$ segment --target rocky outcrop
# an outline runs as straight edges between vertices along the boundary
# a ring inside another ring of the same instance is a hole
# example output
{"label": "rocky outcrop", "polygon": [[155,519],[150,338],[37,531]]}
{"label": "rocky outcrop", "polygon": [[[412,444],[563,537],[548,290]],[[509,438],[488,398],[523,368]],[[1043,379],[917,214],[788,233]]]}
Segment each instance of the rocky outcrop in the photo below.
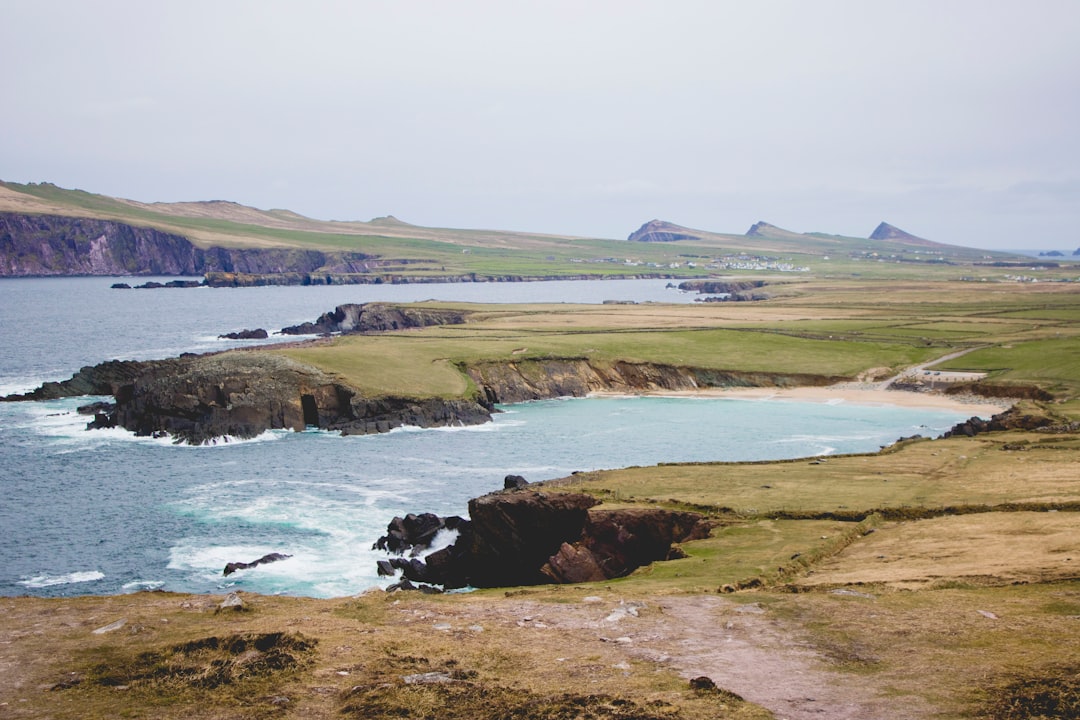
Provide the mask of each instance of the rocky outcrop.
{"label": "rocky outcrop", "polygon": [[92,366],[85,366],[75,373],[70,379],[57,382],[46,382],[31,392],[6,396],[0,399],[4,401],[45,400],[90,395],[116,395],[120,387],[134,382],[136,378],[162,367],[171,367],[172,361],[125,361],[111,360]]}
{"label": "rocky outcrop", "polygon": [[643,224],[640,228],[629,235],[627,239],[632,242],[672,242],[684,240],[696,240],[701,239],[701,234],[687,228],[664,221],[655,219]]}
{"label": "rocky outcrop", "polygon": [[696,280],[680,282],[677,289],[684,291],[705,294],[732,294],[755,290],[767,286],[769,282],[762,280],[752,281],[748,280],[740,281]]}
{"label": "rocky outcrop", "polygon": [[469,501],[469,514],[472,524],[471,542],[467,546],[469,584],[478,587],[543,584],[546,580],[541,569],[551,556],[558,551],[563,542],[579,540],[588,518],[588,509],[600,502],[592,496],[575,493],[553,493],[519,491],[489,494]]}
{"label": "rocky outcrop", "polygon": [[326,272],[361,273],[380,267],[382,261],[364,253],[348,252],[325,253],[320,251],[282,248],[199,248],[183,236],[109,220],[0,212],[0,276],[137,275],[203,275],[209,272],[243,273]]}
{"label": "rocky outcrop", "polygon": [[267,339],[269,336],[265,329],[259,328],[257,329],[246,329],[239,331],[223,334],[218,336],[219,339],[246,340],[251,339]]}
{"label": "rocky outcrop", "polygon": [[1002,413],[996,414],[987,420],[974,416],[963,422],[959,423],[941,436],[943,438],[958,436],[972,437],[978,434],[987,432],[1011,430],[1034,430],[1054,425],[1053,419],[1044,415],[1024,412],[1015,407]]}
{"label": "rocky outcrop", "polygon": [[403,306],[380,303],[339,305],[334,311],[325,313],[313,322],[282,328],[280,332],[285,335],[307,335],[314,334],[382,332],[421,327],[464,323],[468,315],[466,311],[428,308],[417,306]]}
{"label": "rocky outcrop", "polygon": [[3,398],[7,400],[33,400],[84,395],[112,395],[116,402],[109,407],[93,407],[93,427],[122,427],[142,436],[167,436],[192,444],[203,444],[224,437],[246,439],[273,429],[303,430],[310,425],[348,435],[385,432],[400,426],[436,427],[477,424],[490,421],[490,405],[467,398],[456,399],[391,397],[365,397],[359,391],[318,370],[271,353],[233,352],[144,362],[112,361],[80,370],[69,380],[59,383],[47,383],[31,393]]}
{"label": "rocky outcrop", "polygon": [[[710,526],[699,514],[651,508],[610,509],[596,508],[598,500],[585,494],[519,490],[492,493],[469,501],[470,520],[458,523],[459,538],[454,544],[428,555],[425,559],[397,557],[379,562],[380,575],[400,570],[407,580],[453,588],[467,586],[481,587],[589,582],[621,577],[646,564],[680,555],[674,544],[708,536]],[[388,536],[380,539],[376,546],[390,548],[406,521],[396,517],[388,528]],[[439,525],[430,519],[424,525],[433,529]]]}
{"label": "rocky outcrop", "polygon": [[755,373],[643,363],[618,362],[606,364],[583,358],[555,358],[472,364],[463,368],[490,403],[510,403],[558,397],[581,397],[593,392],[609,391],[630,393],[724,387],[785,387],[826,385],[841,381],[843,377],[806,374],[787,374]]}
{"label": "rocky outcrop", "polygon": [[276,562],[290,558],[291,555],[279,553],[270,553],[256,560],[249,562],[231,562],[227,563],[223,571],[223,576],[228,576],[239,570],[250,569],[265,564]]}
{"label": "rocky outcrop", "polygon": [[710,527],[699,514],[648,508],[610,509],[594,508],[589,511],[589,516],[580,541],[573,544],[564,543],[540,570],[543,574],[558,583],[575,583],[608,579],[625,576],[637,568],[655,561],[671,559],[684,556],[676,543],[707,538]]}

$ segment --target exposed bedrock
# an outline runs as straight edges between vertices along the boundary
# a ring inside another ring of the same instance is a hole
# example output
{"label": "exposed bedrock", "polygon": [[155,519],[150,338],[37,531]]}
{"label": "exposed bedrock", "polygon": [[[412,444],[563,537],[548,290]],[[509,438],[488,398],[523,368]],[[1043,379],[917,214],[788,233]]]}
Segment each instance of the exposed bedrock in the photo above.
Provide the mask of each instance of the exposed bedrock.
{"label": "exposed bedrock", "polygon": [[83,369],[63,383],[47,383],[27,395],[9,396],[5,400],[34,400],[85,395],[113,395],[115,404],[88,410],[96,415],[91,427],[122,427],[144,436],[168,435],[187,443],[202,444],[224,436],[242,439],[254,437],[270,429],[304,430],[308,425],[353,435],[384,432],[403,425],[426,427],[482,423],[490,420],[490,407],[470,399],[364,397],[359,391],[314,368],[271,353],[235,352],[146,362],[112,361]]}
{"label": "exposed bedrock", "polygon": [[583,358],[566,358],[482,363],[463,368],[491,403],[510,403],[558,397],[580,397],[592,392],[610,391],[631,393],[668,390],[672,391],[722,387],[785,387],[826,385],[841,381],[842,377],[807,374],[784,374],[729,371],[648,363],[615,362],[610,364],[600,363]]}
{"label": "exposed bedrock", "polygon": [[[477,397],[445,398],[367,396],[333,376],[271,352],[233,352],[153,361],[110,361],[82,369],[67,381],[46,383],[28,394],[8,396],[4,400],[39,400],[86,395],[113,395],[116,404],[110,408],[95,408],[93,427],[122,427],[142,435],[170,435],[185,442],[201,444],[222,436],[249,438],[271,429],[303,430],[307,425],[349,434],[380,433],[402,426],[432,427],[479,424],[489,421],[494,403],[509,403],[566,396],[582,396],[595,391],[636,392],[741,386],[780,387],[830,384],[842,378],[802,374],[747,373],[640,363],[597,363],[581,358],[493,362],[461,367],[477,387]],[[397,316],[380,308],[376,316],[383,321]]]}
{"label": "exposed bedrock", "polygon": [[722,294],[726,293],[733,294],[761,288],[770,284],[766,281],[761,280],[753,281],[749,280],[735,281],[705,280],[690,280],[679,283],[678,290],[708,294]]}
{"label": "exposed bedrock", "polygon": [[439,325],[463,324],[468,314],[464,311],[413,306],[403,306],[380,303],[346,304],[335,307],[334,311],[325,313],[313,322],[282,328],[281,333],[287,335],[380,332]]}
{"label": "exposed bedrock", "polygon": [[109,220],[0,212],[0,276],[135,275],[202,275],[209,272],[256,273],[367,272],[381,263],[374,256],[353,252],[330,252],[285,248],[199,248],[183,236]]}
{"label": "exposed bedrock", "polygon": [[[483,587],[590,582],[620,577],[654,561],[680,556],[676,543],[708,537],[709,525],[699,514],[651,508],[607,509],[593,507],[599,502],[590,495],[526,490],[495,492],[469,501],[470,522],[457,520],[458,540],[452,545],[428,555],[426,559],[396,557],[379,563],[382,575],[400,569],[408,580],[453,588],[466,586]],[[396,517],[388,528],[388,536],[376,544],[389,549],[395,544],[386,540],[395,537],[404,521]]]}
{"label": "exposed bedrock", "polygon": [[1016,430],[1035,430],[1054,427],[1055,422],[1053,418],[1038,412],[1025,412],[1016,408],[1010,409],[994,415],[988,420],[975,416],[955,425],[940,437],[945,438],[959,436],[973,437],[978,434],[997,431]]}

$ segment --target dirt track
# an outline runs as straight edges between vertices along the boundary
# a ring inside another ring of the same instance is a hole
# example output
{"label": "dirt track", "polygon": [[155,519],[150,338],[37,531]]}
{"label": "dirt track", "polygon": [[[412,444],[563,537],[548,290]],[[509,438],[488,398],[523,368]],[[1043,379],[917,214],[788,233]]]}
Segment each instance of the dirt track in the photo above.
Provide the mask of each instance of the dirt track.
{"label": "dirt track", "polygon": [[433,609],[433,623],[455,625],[513,624],[539,632],[572,634],[576,643],[593,641],[620,648],[628,659],[644,660],[669,666],[688,679],[704,675],[720,686],[772,711],[781,720],[906,720],[931,716],[932,712],[920,698],[884,696],[871,678],[829,669],[827,660],[807,645],[800,644],[801,629],[781,621],[760,604],[742,602],[715,595],[667,596],[643,603],[621,603],[608,597],[572,604],[539,603],[506,598],[493,603],[464,603],[452,609],[445,604]]}

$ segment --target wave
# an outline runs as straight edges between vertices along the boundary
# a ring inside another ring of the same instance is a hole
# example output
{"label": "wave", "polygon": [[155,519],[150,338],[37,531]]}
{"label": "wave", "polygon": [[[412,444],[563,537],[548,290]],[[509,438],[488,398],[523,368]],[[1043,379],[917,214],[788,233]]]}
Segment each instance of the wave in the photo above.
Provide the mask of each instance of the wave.
{"label": "wave", "polygon": [[134,581],[123,584],[122,589],[126,592],[135,592],[153,590],[159,589],[165,585],[165,581],[147,580],[141,580],[139,581]]}
{"label": "wave", "polygon": [[[184,574],[190,584],[217,589],[240,588],[264,594],[284,594],[314,597],[337,597],[350,595],[391,582],[377,576],[376,562],[382,555],[347,539],[331,539],[320,542],[292,542],[276,546],[264,545],[225,545],[203,544],[198,539],[188,538],[170,548],[168,569]],[[250,562],[271,552],[282,552],[291,556],[286,559],[235,572],[227,576],[222,575],[227,562],[240,561]]]}
{"label": "wave", "polygon": [[19,585],[34,589],[63,585],[98,581],[105,578],[104,572],[95,571],[78,571],[61,575],[43,574],[18,581]]}

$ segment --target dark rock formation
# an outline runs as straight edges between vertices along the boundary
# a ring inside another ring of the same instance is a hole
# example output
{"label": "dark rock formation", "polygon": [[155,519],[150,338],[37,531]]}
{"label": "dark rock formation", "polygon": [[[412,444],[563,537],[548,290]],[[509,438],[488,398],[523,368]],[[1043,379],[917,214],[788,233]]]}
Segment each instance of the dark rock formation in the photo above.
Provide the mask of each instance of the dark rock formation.
{"label": "dark rock formation", "polygon": [[[199,281],[189,280],[191,281],[174,280],[163,283],[153,281],[149,281],[139,285],[134,286],[134,289],[188,289],[200,287],[204,284]],[[129,286],[122,284],[114,284],[112,287],[117,289],[123,289]],[[118,285],[125,286],[118,288]]]}
{"label": "dark rock formation", "polygon": [[388,525],[386,535],[378,539],[372,548],[398,554],[402,554],[408,551],[417,552],[428,549],[435,536],[442,530],[459,530],[467,525],[469,521],[457,516],[442,518],[432,513],[410,514],[403,517],[395,517]]}
{"label": "dark rock formation", "polygon": [[260,565],[280,561],[293,557],[284,553],[274,553],[270,553],[252,562],[231,562],[227,563],[223,571],[223,575],[228,576],[239,570],[254,568]]}
{"label": "dark rock formation", "polygon": [[683,240],[697,240],[702,237],[701,233],[664,221],[654,219],[644,224],[636,231],[630,234],[627,239],[632,242],[673,242]]}
{"label": "dark rock formation", "polygon": [[219,339],[246,340],[249,339],[267,339],[269,336],[265,329],[259,328],[257,329],[245,329],[240,331],[227,333],[219,336]]}
{"label": "dark rock formation", "polygon": [[[480,587],[588,582],[620,577],[645,564],[674,556],[673,543],[708,537],[709,526],[699,514],[648,508],[609,510],[592,508],[599,501],[585,494],[513,491],[492,493],[470,501],[470,521],[460,521],[458,540],[452,545],[427,555],[426,559],[395,557],[379,562],[379,574],[388,575],[400,570],[407,580],[453,588],[469,585]],[[389,538],[401,531],[402,520],[396,517],[376,546],[389,548],[394,543]],[[430,528],[439,525],[434,521],[426,522]]]}
{"label": "dark rock formation", "polygon": [[486,495],[469,501],[469,515],[472,522],[472,543],[468,550],[470,584],[477,587],[542,584],[548,580],[540,571],[547,559],[558,551],[563,542],[578,540],[589,516],[586,510],[599,502],[591,496],[573,493],[505,492]]}
{"label": "dark rock formation", "polygon": [[696,302],[716,303],[729,302],[753,302],[769,300],[772,295],[762,292],[756,292],[744,291],[742,292],[737,292],[724,296],[712,296],[695,299]]}
{"label": "dark rock formation", "polygon": [[705,280],[682,281],[678,286],[679,290],[704,294],[731,294],[749,291],[764,287],[770,283],[764,280],[752,281],[727,281]]}
{"label": "dark rock formation", "polygon": [[163,364],[168,365],[172,361],[123,361],[111,360],[92,366],[85,366],[67,380],[59,382],[47,382],[29,393],[9,395],[0,399],[5,401],[44,400],[91,395],[115,395],[120,386],[129,384],[141,375],[154,370]]}
{"label": "dark rock formation", "polygon": [[[616,510],[592,509],[589,513],[588,522],[583,532],[583,538],[574,548],[578,563],[582,562],[581,554],[587,553],[593,557],[589,564],[599,570],[606,579],[624,576],[638,567],[660,560],[670,559],[673,544],[708,537],[709,527],[697,513],[668,511],[652,508],[633,508]],[[552,559],[540,570],[557,582],[582,582],[563,574],[563,569]]]}
{"label": "dark rock formation", "polygon": [[1040,257],[1064,257],[1065,255],[1063,252],[1055,250],[1051,250],[1053,251],[1041,252],[1039,254]]}
{"label": "dark rock formation", "polygon": [[1053,419],[1043,415],[1024,413],[1014,408],[1001,413],[995,414],[988,421],[978,417],[972,417],[967,420],[956,425],[940,437],[945,438],[956,436],[963,436],[972,437],[978,434],[992,431],[1015,430],[1033,430],[1054,425]]}
{"label": "dark rock formation", "polygon": [[105,275],[203,275],[208,272],[255,273],[368,272],[381,263],[374,256],[352,252],[327,253],[311,250],[276,248],[202,248],[194,246],[187,238],[150,228],[137,227],[110,220],[0,212],[0,276]]}
{"label": "dark rock formation", "polygon": [[35,400],[84,395],[113,395],[116,407],[96,418],[91,427],[122,427],[144,436],[171,435],[179,441],[200,445],[220,437],[250,438],[272,429],[302,430],[309,425],[350,434],[380,433],[404,425],[431,427],[489,422],[491,406],[469,399],[369,397],[314,368],[269,353],[233,352],[153,361],[111,361],[82,369],[68,381],[47,383],[25,395],[7,396],[4,400]]}
{"label": "dark rock formation", "polygon": [[283,328],[280,334],[293,335],[308,335],[312,334],[382,332],[437,325],[459,324],[464,323],[468,313],[463,311],[428,308],[415,306],[403,306],[380,303],[339,305],[334,311],[323,314],[314,322]]}
{"label": "dark rock formation", "polygon": [[528,481],[523,476],[510,474],[504,477],[504,489],[509,490],[514,490],[523,489],[529,485]]}
{"label": "dark rock formation", "polygon": [[1074,256],[1080,256],[1080,247],[1079,247],[1071,254]]}

